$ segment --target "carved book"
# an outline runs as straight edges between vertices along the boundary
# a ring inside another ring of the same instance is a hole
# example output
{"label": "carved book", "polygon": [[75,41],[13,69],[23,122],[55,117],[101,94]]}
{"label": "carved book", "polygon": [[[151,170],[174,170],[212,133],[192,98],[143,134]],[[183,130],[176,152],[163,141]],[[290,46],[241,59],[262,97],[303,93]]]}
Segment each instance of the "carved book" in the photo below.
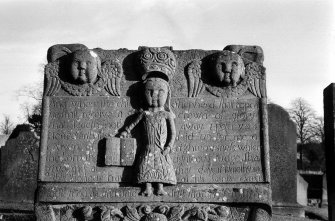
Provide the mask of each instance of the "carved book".
{"label": "carved book", "polygon": [[114,137],[110,138],[106,138],[106,149],[105,164],[109,166],[133,166],[135,158],[136,148],[136,140],[133,138],[119,138]]}

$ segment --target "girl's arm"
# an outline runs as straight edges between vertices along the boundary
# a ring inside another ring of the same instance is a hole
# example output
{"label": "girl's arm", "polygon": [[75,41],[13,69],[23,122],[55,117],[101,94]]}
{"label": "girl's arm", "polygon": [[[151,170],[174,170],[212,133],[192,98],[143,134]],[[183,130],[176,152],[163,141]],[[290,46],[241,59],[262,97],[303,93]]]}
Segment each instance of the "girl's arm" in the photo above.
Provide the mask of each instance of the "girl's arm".
{"label": "girl's arm", "polygon": [[172,116],[169,116],[167,119],[167,123],[168,135],[169,139],[166,145],[166,148],[169,148],[171,152],[171,148],[173,147],[175,141],[176,135],[176,131],[174,119]]}
{"label": "girl's arm", "polygon": [[125,138],[131,131],[142,119],[144,115],[144,112],[140,112],[142,113],[138,114],[134,121],[129,125],[124,128],[124,132],[123,130],[120,135],[121,138]]}

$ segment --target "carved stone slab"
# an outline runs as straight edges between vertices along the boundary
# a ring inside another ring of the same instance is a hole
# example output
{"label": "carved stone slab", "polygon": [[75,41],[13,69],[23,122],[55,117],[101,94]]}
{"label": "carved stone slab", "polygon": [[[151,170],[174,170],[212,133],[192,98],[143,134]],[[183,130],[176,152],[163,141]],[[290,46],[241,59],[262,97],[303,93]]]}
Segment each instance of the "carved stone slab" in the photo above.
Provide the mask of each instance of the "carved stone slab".
{"label": "carved stone slab", "polygon": [[[211,51],[196,50],[178,51],[169,47],[153,48],[140,46],[138,51],[123,49],[118,50],[88,49],[82,45],[57,45],[49,48],[49,61],[45,69],[46,81],[43,102],[43,127],[42,131],[38,199],[41,205],[80,202],[94,203],[101,202],[121,202],[128,203],[139,202],[198,203],[249,203],[262,205],[269,213],[271,201],[266,96],[265,77],[265,69],[262,65],[262,53],[260,48],[237,46],[241,54],[233,50]],[[253,217],[263,217],[262,212],[255,212]],[[50,211],[56,209],[53,207],[44,209]]]}
{"label": "carved stone slab", "polygon": [[297,203],[297,180],[296,176],[297,172],[297,165],[296,158],[297,152],[296,125],[290,118],[288,112],[280,106],[275,104],[268,104],[269,128],[270,163],[271,165],[271,183],[273,207],[273,214],[286,215],[286,216],[305,217],[304,208]]}
{"label": "carved stone slab", "polygon": [[0,186],[0,209],[15,210],[28,210],[32,211],[34,207],[34,196],[37,186],[38,157],[39,151],[39,138],[32,132],[20,132],[17,137],[9,139],[1,149]]}

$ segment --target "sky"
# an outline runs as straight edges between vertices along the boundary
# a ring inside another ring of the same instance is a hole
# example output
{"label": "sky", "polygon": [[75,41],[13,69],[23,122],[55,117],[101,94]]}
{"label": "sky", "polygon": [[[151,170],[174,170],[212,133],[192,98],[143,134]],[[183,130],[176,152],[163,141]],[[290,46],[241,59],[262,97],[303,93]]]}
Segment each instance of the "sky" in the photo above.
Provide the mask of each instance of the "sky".
{"label": "sky", "polygon": [[335,46],[334,5],[331,0],[177,0],[162,0],[82,1],[66,0],[62,1],[48,0],[34,1],[0,0],[0,115],[0,122],[4,114],[9,115],[16,123],[23,123],[22,103],[29,101],[27,97],[18,97],[18,91],[35,84],[43,79],[43,67],[46,63],[47,49],[54,44],[67,43],[81,43],[91,48],[116,49],[121,48],[136,49],[140,46],[172,46],[176,50],[197,49],[220,50],[229,44],[258,45],[263,48],[265,58],[264,65],[267,71],[267,86],[268,96],[271,101],[287,108],[295,98],[302,97],[315,109],[318,115],[323,116],[323,89],[335,80],[334,62],[335,58]]}

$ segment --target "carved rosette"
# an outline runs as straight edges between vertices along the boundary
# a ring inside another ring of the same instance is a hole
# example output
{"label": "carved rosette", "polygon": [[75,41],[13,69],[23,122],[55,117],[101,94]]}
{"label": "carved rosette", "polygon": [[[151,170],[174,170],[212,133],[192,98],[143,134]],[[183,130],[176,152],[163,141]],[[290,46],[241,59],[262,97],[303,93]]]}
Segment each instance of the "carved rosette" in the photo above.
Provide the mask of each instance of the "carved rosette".
{"label": "carved rosette", "polygon": [[145,80],[151,72],[160,72],[166,75],[167,76],[169,81],[170,81],[174,74],[177,65],[175,56],[174,56],[173,52],[168,49],[164,47],[143,47],[140,55],[140,62],[144,70],[144,75],[143,73],[142,79]]}

